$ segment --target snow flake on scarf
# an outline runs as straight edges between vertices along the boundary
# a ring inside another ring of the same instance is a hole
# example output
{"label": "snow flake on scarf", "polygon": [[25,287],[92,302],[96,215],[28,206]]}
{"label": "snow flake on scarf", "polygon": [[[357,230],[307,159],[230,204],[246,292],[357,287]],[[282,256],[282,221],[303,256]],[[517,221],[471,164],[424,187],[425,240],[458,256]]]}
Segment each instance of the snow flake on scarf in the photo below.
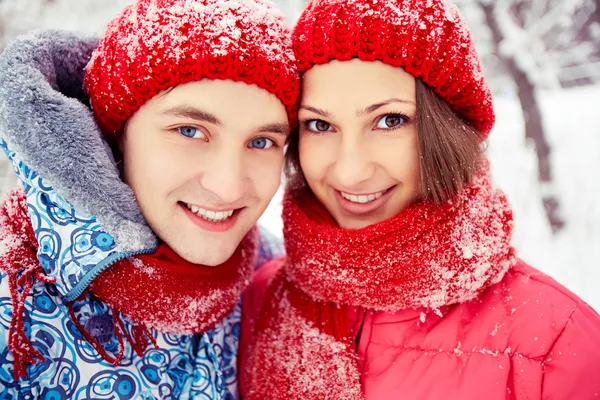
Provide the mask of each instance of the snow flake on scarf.
{"label": "snow flake on scarf", "polygon": [[[45,273],[49,278],[53,279],[58,290],[68,301],[72,301],[80,295],[95,276],[120,258],[153,250],[144,248],[146,244],[134,235],[127,235],[128,240],[125,244],[117,242],[114,235],[109,233],[97,217],[78,210],[69,202],[47,181],[31,168],[0,138],[0,147],[11,162],[19,179],[22,183],[27,202],[28,220],[35,234],[35,245],[39,262]],[[136,227],[128,221],[121,219],[121,234]]]}
{"label": "snow flake on scarf", "polygon": [[141,255],[133,259],[122,260],[101,273],[90,285],[90,291],[103,301],[121,311],[135,322],[165,333],[188,334],[202,333],[211,329],[233,310],[250,279],[255,259],[258,236],[258,229],[254,228],[244,238],[230,259],[215,268],[190,263],[179,256],[168,246],[161,244],[156,252],[150,255]]}
{"label": "snow flake on scarf", "polygon": [[[260,327],[261,337],[268,340],[258,340],[253,350],[254,355],[261,354],[252,359],[253,372],[258,370],[275,374],[266,379],[258,379],[251,373],[245,376],[249,392],[244,395],[249,399],[264,399],[267,392],[274,399],[294,398],[311,399],[341,399],[350,400],[362,398],[360,387],[360,376],[356,367],[357,357],[353,352],[345,330],[346,320],[321,319],[316,315],[309,315],[297,306],[305,301],[310,301],[305,294],[291,286],[283,271],[279,272],[268,292],[274,301],[266,305],[262,311],[263,315],[277,315],[277,322],[262,317]],[[311,397],[316,393],[320,393],[319,397]]]}

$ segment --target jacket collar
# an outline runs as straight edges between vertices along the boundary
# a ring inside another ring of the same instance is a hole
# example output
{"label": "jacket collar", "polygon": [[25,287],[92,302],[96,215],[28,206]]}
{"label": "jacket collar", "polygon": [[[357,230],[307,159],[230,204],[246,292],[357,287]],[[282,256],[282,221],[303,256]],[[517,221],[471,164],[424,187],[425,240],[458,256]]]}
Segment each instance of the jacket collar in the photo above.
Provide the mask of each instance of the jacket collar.
{"label": "jacket collar", "polygon": [[97,275],[116,261],[132,255],[153,252],[157,245],[157,239],[145,222],[132,191],[121,179],[110,150],[104,141],[88,105],[89,101],[83,90],[84,68],[97,44],[97,40],[79,37],[69,33],[57,31],[44,31],[24,36],[7,48],[0,58],[0,145],[12,164],[26,192],[30,216],[39,246],[38,258],[48,276],[56,279],[56,288],[68,301],[77,298]]}

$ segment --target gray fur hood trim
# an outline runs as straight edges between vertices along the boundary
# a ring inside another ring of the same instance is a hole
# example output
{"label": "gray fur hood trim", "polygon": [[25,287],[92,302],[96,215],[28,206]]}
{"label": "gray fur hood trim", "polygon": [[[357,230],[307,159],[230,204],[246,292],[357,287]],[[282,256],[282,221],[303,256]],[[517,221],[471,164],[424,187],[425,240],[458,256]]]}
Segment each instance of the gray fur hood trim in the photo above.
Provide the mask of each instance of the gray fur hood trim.
{"label": "gray fur hood trim", "polygon": [[[37,208],[58,196],[53,205],[84,216],[87,221],[86,229],[105,232],[114,238],[114,246],[104,249],[111,260],[134,253],[151,251],[157,244],[157,239],[145,222],[133,193],[129,186],[122,182],[110,150],[104,141],[90,109],[83,87],[84,68],[97,44],[97,40],[59,31],[38,31],[22,37],[9,46],[0,57],[0,134],[4,150],[8,155],[25,187],[30,205]],[[88,283],[90,270],[94,268],[87,263],[74,284]],[[108,266],[107,260],[96,257],[94,264]],[[102,227],[89,228],[90,218]],[[38,174],[42,181],[34,179]],[[68,294],[72,287],[64,289]],[[53,266],[59,269],[64,266]]]}

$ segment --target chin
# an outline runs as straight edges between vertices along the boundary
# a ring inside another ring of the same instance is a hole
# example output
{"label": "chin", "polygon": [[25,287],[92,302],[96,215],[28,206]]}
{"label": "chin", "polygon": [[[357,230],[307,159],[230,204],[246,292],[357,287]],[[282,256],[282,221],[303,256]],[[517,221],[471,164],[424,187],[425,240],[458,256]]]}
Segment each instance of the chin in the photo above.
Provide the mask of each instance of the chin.
{"label": "chin", "polygon": [[[205,243],[191,243],[182,248],[172,247],[175,252],[182,258],[190,263],[212,267],[220,265],[229,260],[235,251],[236,247],[225,246],[221,247],[212,245],[209,243],[203,242]],[[197,249],[195,250],[189,250],[191,249]]]}
{"label": "chin", "polygon": [[231,249],[221,249],[216,252],[214,246],[212,249],[208,249],[204,252],[192,252],[189,258],[191,259],[187,261],[197,264],[213,267],[220,265],[224,263],[231,258],[234,252],[235,252],[235,248]]}
{"label": "chin", "polygon": [[185,260],[191,263],[211,267],[221,265],[231,258],[244,237],[241,233],[239,227],[234,227],[231,231],[218,233],[204,231],[194,226],[190,230],[189,226],[183,225],[171,226],[166,229],[154,231],[163,233],[158,235],[175,253]]}

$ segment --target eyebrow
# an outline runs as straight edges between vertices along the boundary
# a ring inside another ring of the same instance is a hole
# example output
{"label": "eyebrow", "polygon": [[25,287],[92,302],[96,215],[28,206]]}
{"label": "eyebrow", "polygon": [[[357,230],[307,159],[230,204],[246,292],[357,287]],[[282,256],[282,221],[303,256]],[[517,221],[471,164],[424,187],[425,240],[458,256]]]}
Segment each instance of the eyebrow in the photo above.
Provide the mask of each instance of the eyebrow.
{"label": "eyebrow", "polygon": [[301,105],[300,107],[301,109],[305,109],[312,112],[322,116],[325,117],[329,117],[330,115],[330,113],[328,111],[319,109],[314,107],[305,105]]}
{"label": "eyebrow", "polygon": [[188,118],[199,121],[203,121],[219,126],[223,125],[217,117],[210,113],[191,106],[176,106],[162,111],[161,114],[168,116]]}
{"label": "eyebrow", "polygon": [[[161,114],[169,116],[188,118],[199,121],[203,121],[211,123],[217,126],[223,126],[222,122],[217,117],[212,114],[194,107],[188,106],[176,106],[162,111]],[[271,123],[263,126],[257,129],[257,132],[271,132],[286,137],[290,135],[290,129],[287,123]]]}
{"label": "eyebrow", "polygon": [[[408,100],[404,100],[396,98],[390,98],[388,100],[371,105],[363,109],[356,112],[356,116],[362,116],[367,115],[383,107],[392,103],[401,103],[416,106],[415,102]],[[305,109],[312,112],[325,117],[330,117],[331,113],[325,110],[310,106],[306,105],[301,105],[300,108]]]}
{"label": "eyebrow", "polygon": [[289,124],[279,123],[275,123],[271,124],[268,124],[263,126],[258,129],[258,132],[269,132],[277,134],[282,136],[287,137],[290,135],[290,129],[288,125]]}
{"label": "eyebrow", "polygon": [[382,102],[371,105],[362,110],[360,110],[356,113],[358,117],[359,116],[367,115],[383,107],[392,103],[398,103],[409,104],[415,106],[416,106],[415,102],[407,100],[404,100],[396,98],[391,98],[387,100]]}

